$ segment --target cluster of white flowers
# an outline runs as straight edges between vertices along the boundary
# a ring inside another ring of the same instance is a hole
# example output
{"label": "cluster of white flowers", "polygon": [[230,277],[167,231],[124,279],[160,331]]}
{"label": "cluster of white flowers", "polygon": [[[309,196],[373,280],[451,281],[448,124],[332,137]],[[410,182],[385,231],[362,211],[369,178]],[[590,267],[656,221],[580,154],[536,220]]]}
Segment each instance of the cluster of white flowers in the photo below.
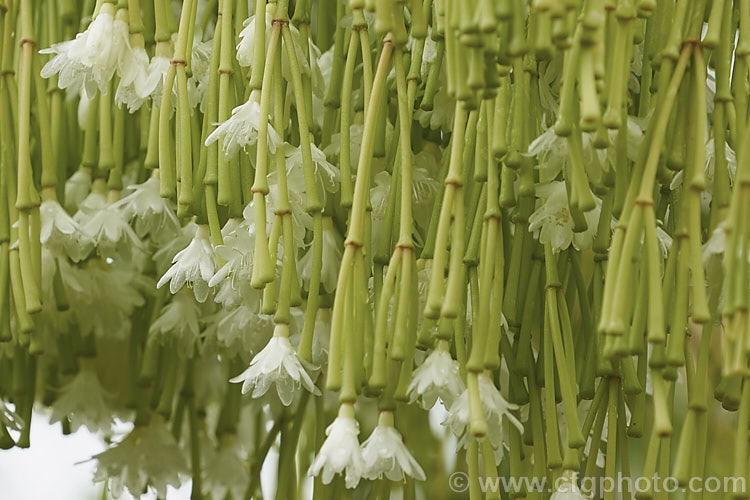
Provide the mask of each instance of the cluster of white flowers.
{"label": "cluster of white flowers", "polygon": [[109,487],[115,497],[119,497],[125,487],[133,496],[139,496],[149,487],[153,488],[160,497],[166,497],[167,486],[178,487],[181,483],[180,477],[188,473],[187,464],[170,430],[163,421],[156,419],[149,426],[141,427],[137,426],[121,441],[105,451],[93,457],[98,462],[94,481],[108,481]]}
{"label": "cluster of white flowers", "polygon": [[98,89],[102,94],[107,94],[108,84],[127,57],[126,52],[130,50],[128,25],[120,19],[114,19],[114,4],[104,3],[102,8],[85,31],[77,35],[75,39],[55,44],[50,48],[39,52],[43,54],[56,54],[42,69],[42,77],[49,78],[56,74],[58,75],[58,86],[62,89],[68,89],[77,94],[85,94],[88,99],[94,99]]}
{"label": "cluster of white flowers", "polygon": [[[155,492],[160,497],[193,473],[194,497],[256,497],[261,468],[273,454],[329,485],[337,476],[349,490],[369,481],[395,482],[407,498],[427,494],[425,465],[444,474],[455,465],[428,462],[420,448],[434,438],[442,454],[467,456],[471,474],[495,475],[512,438],[553,436],[548,449],[584,420],[597,428],[576,444],[602,468],[602,444],[627,437],[607,435],[611,409],[629,426],[633,386],[643,384],[644,404],[673,411],[663,395],[683,386],[671,368],[691,361],[690,328],[705,321],[722,327],[724,344],[742,351],[749,343],[745,281],[749,237],[741,222],[748,204],[742,147],[745,117],[732,104],[747,101],[729,63],[745,42],[724,40],[716,51],[709,35],[735,19],[717,1],[705,14],[688,1],[686,19],[709,19],[704,42],[681,44],[691,72],[689,88],[671,73],[684,65],[655,64],[668,37],[653,36],[672,14],[645,1],[638,2],[638,22],[621,23],[623,11],[607,17],[602,2],[467,2],[471,17],[456,2],[338,1],[335,9],[318,2],[130,2],[106,0],[39,10],[33,0],[23,0],[18,20],[6,18],[2,52],[9,65],[0,76],[0,131],[20,143],[1,148],[19,165],[0,181],[0,197],[10,199],[0,223],[0,368],[10,381],[0,384],[0,447],[14,446],[17,432],[28,438],[30,408],[41,400],[65,429],[87,428],[110,439],[115,419],[133,420],[136,426],[97,457],[96,481],[107,481],[112,494]],[[551,500],[581,500],[576,472],[565,470]],[[26,27],[38,18],[50,46],[29,57]],[[307,490],[297,472],[280,470],[277,497]],[[539,380],[542,361],[551,362],[564,404],[549,405],[552,380]],[[722,377],[746,373],[743,356],[725,356]],[[28,382],[34,356],[44,396],[16,388]],[[560,470],[534,448],[524,452],[524,464]],[[652,296],[673,301],[679,318],[665,318]],[[614,406],[585,399],[596,390],[621,397]],[[21,77],[39,92],[7,93]],[[42,93],[31,69],[60,89]],[[620,354],[610,373],[600,375],[602,358]],[[544,280],[559,275],[558,292],[546,294]],[[729,397],[716,390],[725,407],[736,406],[736,385]],[[679,440],[703,457],[702,440]],[[605,73],[601,60],[606,48],[616,51]],[[715,361],[701,340],[697,359]],[[653,357],[668,353],[663,374]],[[704,284],[708,312],[699,316]],[[81,29],[71,40],[51,39]],[[637,356],[637,374],[625,372]]]}
{"label": "cluster of white flowers", "polygon": [[[41,50],[40,54],[54,54],[53,58],[42,68],[41,74],[45,79],[57,75],[59,87],[89,100],[93,99],[98,91],[103,95],[107,94],[114,74],[120,78],[113,99],[118,106],[125,106],[131,114],[136,111],[152,97],[159,105],[164,81],[170,65],[170,58],[158,53],[150,57],[141,42],[132,46],[128,22],[113,12],[113,3],[103,2],[101,9],[84,32],[78,34],[75,39],[53,44],[50,48]],[[201,41],[201,34],[197,33],[193,43],[193,64],[189,87],[191,107],[203,106],[208,83],[208,62],[211,44]]]}
{"label": "cluster of white flowers", "polygon": [[388,411],[381,412],[378,423],[366,441],[360,446],[358,439],[359,425],[353,414],[353,407],[343,404],[337,417],[326,430],[327,437],[309,470],[310,475],[320,476],[324,484],[329,484],[336,474],[344,474],[347,488],[355,488],[362,478],[374,480],[385,477],[392,481],[403,481],[407,475],[420,481],[425,479],[424,472],[404,444],[402,435],[393,427],[393,414]]}

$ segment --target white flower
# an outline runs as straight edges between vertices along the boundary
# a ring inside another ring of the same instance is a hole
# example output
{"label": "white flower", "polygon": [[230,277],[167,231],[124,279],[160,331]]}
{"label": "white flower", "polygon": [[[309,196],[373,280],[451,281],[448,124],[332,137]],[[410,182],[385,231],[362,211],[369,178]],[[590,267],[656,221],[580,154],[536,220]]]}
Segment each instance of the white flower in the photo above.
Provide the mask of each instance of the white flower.
{"label": "white flower", "polygon": [[[148,95],[152,97],[161,96],[162,92],[163,83],[171,63],[170,58],[156,54],[149,62],[149,67],[145,79],[136,82],[136,89],[139,95]],[[200,51],[196,54],[202,55]],[[199,57],[196,61],[201,61]]]}
{"label": "white flower", "polygon": [[[420,154],[413,156],[412,182],[413,226],[412,232],[416,238],[420,238],[421,232],[418,227],[426,229],[429,225],[433,202],[438,189],[438,183],[433,175],[423,168],[416,165],[429,161],[429,155]],[[370,200],[372,208],[372,241],[379,241],[388,206],[388,200],[393,179],[388,171],[382,170],[375,175],[373,185],[370,190]]]}
{"label": "white flower", "polygon": [[[240,31],[239,36],[240,40],[236,48],[236,57],[242,67],[252,66],[253,61],[256,23],[256,16],[252,15],[243,22],[244,28]],[[270,32],[273,16],[268,12],[266,12],[266,28],[265,45],[264,54],[268,47],[270,39]]]}
{"label": "white flower", "polygon": [[56,255],[65,255],[75,262],[85,259],[93,248],[94,242],[89,236],[85,234],[76,221],[71,217],[67,213],[57,201],[49,199],[42,202],[40,207],[41,227],[40,239],[41,243]]}
{"label": "white flower", "polygon": [[103,259],[92,259],[86,262],[85,267],[66,265],[64,259],[58,259],[60,274],[68,296],[71,308],[78,322],[81,337],[94,333],[99,337],[125,339],[131,334],[131,321],[134,309],[145,302],[141,290],[153,289],[153,282],[145,278],[133,268],[130,263],[108,264]]}
{"label": "white flower", "polygon": [[200,336],[200,329],[199,322],[200,310],[197,304],[185,293],[177,293],[169,304],[164,307],[160,315],[151,325],[149,329],[149,335],[163,345],[172,340],[176,344],[178,352],[186,358],[191,358],[194,352],[194,347]]}
{"label": "white flower", "polygon": [[[326,154],[314,144],[310,144],[312,160],[316,175],[316,180],[322,184],[322,188],[327,192],[334,193],[338,191],[340,182],[340,176],[339,169],[326,160]],[[303,159],[301,147],[294,147],[285,142],[285,153],[288,169],[293,168],[303,169]]]}
{"label": "white flower", "polygon": [[[328,81],[324,75],[324,68],[320,65],[323,64],[321,50],[317,47],[312,39],[308,38],[309,61],[304,61],[310,64],[310,74],[313,99],[324,99],[330,80],[330,72],[331,66],[325,68],[329,73]],[[322,116],[316,117],[312,118],[319,118],[322,125]],[[328,61],[329,64],[333,61]],[[297,46],[298,49],[302,48]]]}
{"label": "white flower", "polygon": [[202,33],[197,29],[193,42],[191,66],[192,74],[188,81],[188,91],[189,103],[192,110],[197,107],[203,112],[205,112],[206,97],[208,88],[210,61],[212,46],[212,40],[202,41]]}
{"label": "white flower", "polygon": [[370,190],[370,199],[372,207],[372,216],[374,220],[380,220],[385,219],[391,182],[391,175],[386,171],[381,171],[374,176],[373,185]]}
{"label": "white flower", "polygon": [[[507,402],[495,386],[491,379],[485,374],[478,375],[480,398],[485,419],[488,425],[487,437],[495,450],[499,449],[504,442],[503,427],[503,417],[507,419],[523,433],[523,427],[520,421],[510,412],[519,406]],[[465,446],[467,437],[466,432],[468,428],[470,415],[467,389],[458,397],[450,407],[448,417],[443,424],[449,426],[454,435],[460,438]]]}
{"label": "white flower", "polygon": [[113,409],[114,395],[106,391],[101,385],[95,371],[83,367],[74,378],[60,389],[58,397],[52,406],[52,412],[50,424],[68,419],[74,431],[84,425],[90,432],[109,431],[114,421],[113,416]]}
{"label": "white flower", "polygon": [[196,300],[203,303],[207,299],[210,289],[208,284],[216,271],[216,259],[209,238],[209,231],[207,226],[200,225],[196,230],[194,237],[188,246],[174,256],[173,264],[157,283],[157,289],[170,281],[170,292],[175,295],[185,284],[192,287]]}
{"label": "white flower", "polygon": [[89,111],[91,106],[91,101],[85,94],[81,94],[79,98],[78,106],[76,107],[77,115],[77,122],[80,129],[85,130],[88,118]]}
{"label": "white flower", "polygon": [[231,278],[220,280],[214,299],[215,303],[220,304],[226,309],[231,310],[236,308],[249,307],[256,308],[261,303],[262,295],[262,290],[252,288],[250,281],[251,273],[241,271],[235,275],[241,278],[237,280],[239,286],[235,286],[235,279]]}
{"label": "white flower", "polygon": [[320,129],[323,127],[323,119],[325,112],[325,91],[329,88],[333,63],[333,52],[334,47],[332,46],[325,52],[321,54],[319,50],[314,44],[310,44],[310,58],[314,65],[314,71],[312,85],[312,115],[315,126]]}
{"label": "white flower", "polygon": [[[333,225],[332,217],[323,216],[323,242],[322,259],[321,282],[325,290],[332,294],[335,291],[338,275],[339,266],[342,258],[344,245],[344,239]],[[299,259],[298,268],[305,284],[309,286],[312,271],[313,247],[311,244],[306,253]]]}
{"label": "white flower", "polygon": [[302,386],[316,396],[320,394],[312,379],[303,365],[301,359],[294,350],[284,330],[288,333],[288,325],[277,324],[275,333],[264,349],[255,356],[246,370],[229,381],[233,383],[242,383],[242,394],[248,393],[252,388],[252,398],[259,398],[267,392],[271,384],[275,384],[279,398],[284,405],[288,406],[293,402],[296,391]]}
{"label": "white flower", "polygon": [[180,227],[179,223],[173,209],[173,205],[171,201],[160,196],[160,185],[158,177],[152,176],[143,183],[130,186],[128,194],[113,204],[116,209],[120,210],[127,221],[134,221],[134,229],[139,238],[143,238],[147,235],[151,236],[152,240],[158,244],[172,238]]}
{"label": "white flower", "polygon": [[258,292],[250,286],[254,247],[254,236],[248,223],[243,220],[230,219],[222,230],[223,236],[223,244],[216,247],[215,251],[217,256],[226,262],[214,275],[209,282],[210,288],[219,287],[220,289],[215,298],[215,302],[223,304],[227,308],[235,307],[248,299],[254,303],[258,298]]}
{"label": "white flower", "polygon": [[726,231],[723,223],[717,226],[706,243],[703,246],[702,258],[705,266],[708,264],[712,256],[716,255],[720,256],[724,254],[726,243]]}
{"label": "white flower", "polygon": [[238,445],[236,436],[229,434],[224,434],[221,438],[221,443],[215,457],[206,463],[204,473],[207,490],[211,492],[211,498],[222,499],[229,498],[242,499],[249,482],[249,477]]}
{"label": "white flower", "polygon": [[323,79],[323,83],[324,89],[327,89],[330,83],[333,68],[334,52],[334,48],[332,45],[327,51],[321,54],[317,59],[317,64],[320,71],[320,75]]}
{"label": "white flower", "polygon": [[662,258],[666,258],[668,254],[672,244],[672,237],[665,231],[663,229],[661,225],[657,223],[656,230],[656,236]]}
{"label": "white flower", "polygon": [[[532,141],[524,155],[537,158],[540,177],[543,182],[554,180],[566,165],[570,165],[570,157],[567,137],[557,136],[553,127],[548,127],[545,131]],[[596,135],[594,133],[582,132],[582,141],[583,164],[590,181],[596,184],[603,182],[603,176],[613,168],[617,162],[617,153],[615,147],[603,148],[594,147]],[[642,120],[628,115],[626,130],[627,134],[626,155],[629,160],[636,161],[643,135]],[[609,143],[614,144],[617,138],[617,131],[611,130],[608,136]],[[544,88],[540,80],[540,91]],[[553,115],[557,112],[555,108]]]}
{"label": "white flower", "polygon": [[324,484],[329,484],[335,475],[345,473],[346,488],[355,488],[364,474],[365,465],[358,439],[359,431],[359,426],[353,415],[353,408],[349,405],[342,405],[337,418],[330,424],[326,430],[327,437],[310,467],[308,471],[309,475],[316,476],[320,475]]}
{"label": "white flower", "polygon": [[[118,106],[126,105],[130,113],[137,111],[149,97],[158,97],[157,106],[160,102],[163,82],[170,65],[170,59],[162,55],[155,55],[150,61],[146,50],[142,47],[134,47],[125,51],[119,68],[120,80],[115,96],[115,101]],[[195,57],[193,62],[200,61],[200,57]],[[197,76],[194,71],[193,77]]]}
{"label": "white flower", "polygon": [[[258,131],[260,124],[260,106],[259,101],[260,95],[259,91],[254,90],[246,102],[232,110],[232,116],[220,125],[206,138],[205,145],[207,146],[223,137],[222,145],[227,157],[232,157],[241,148],[256,144],[258,139]],[[268,129],[268,148],[270,153],[274,153],[277,146],[281,145],[281,138],[269,122]]]}
{"label": "white flower", "polygon": [[[126,106],[131,114],[140,108],[150,94],[150,91],[142,94],[139,87],[148,77],[149,63],[148,55],[143,47],[134,47],[126,51],[123,58],[123,63],[120,69],[120,80],[115,95],[115,102],[118,107]],[[152,91],[155,84],[150,85]]]}
{"label": "white flower", "polygon": [[[307,230],[313,229],[313,218],[305,209],[305,181],[303,169],[287,168],[288,199],[291,210],[294,244],[297,249],[306,246],[304,241]],[[268,174],[269,193],[266,198],[266,224],[270,227],[275,216],[275,211],[279,204],[279,190],[277,174],[275,170]],[[244,208],[243,216],[254,232],[255,225],[253,201]],[[280,249],[284,248],[280,241]],[[281,258],[282,249],[278,257]]]}
{"label": "white flower", "polygon": [[92,214],[107,207],[106,190],[106,181],[100,177],[92,183],[92,189],[83,199],[78,205],[78,209],[73,216],[74,220],[81,226],[85,223]]}
{"label": "white flower", "polygon": [[540,229],[539,240],[542,244],[550,243],[555,252],[567,249],[572,242],[577,250],[584,250],[589,248],[593,242],[593,238],[596,233],[600,211],[601,201],[595,197],[597,208],[584,214],[588,225],[587,229],[581,233],[573,233],[574,223],[570,211],[565,183],[561,181],[554,181],[549,183],[537,185],[536,190],[537,197],[544,199],[544,201],[529,218],[529,230],[534,232]]}
{"label": "white flower", "polygon": [[262,350],[272,337],[274,326],[272,316],[259,314],[246,305],[241,305],[229,312],[223,311],[215,329],[215,335],[217,344],[231,352],[246,351],[254,354]]}
{"label": "white flower", "polygon": [[[361,148],[363,129],[363,125],[359,124],[352,124],[349,128],[349,137],[350,159],[352,171],[356,170]],[[341,148],[341,138],[340,131],[332,135],[330,143],[327,147],[324,148],[324,153],[329,157],[336,156],[337,158],[340,154]],[[353,175],[351,179],[355,179]]]}
{"label": "white flower", "polygon": [[558,136],[554,131],[554,127],[550,127],[532,141],[528,147],[527,155],[537,157],[539,165],[539,170],[544,174],[543,178],[548,180],[555,179],[568,161],[568,148],[566,138]]}
{"label": "white flower", "polygon": [[[163,94],[163,85],[171,63],[171,59],[164,55],[156,53],[149,62],[147,71],[145,77],[135,82],[135,91],[139,96],[146,95],[152,98],[155,105],[160,108]],[[189,84],[188,88],[189,98],[192,109],[191,92],[192,86]],[[176,107],[176,98],[173,98],[172,105]],[[172,94],[176,96],[176,86]],[[192,77],[187,81],[192,83]]]}
{"label": "white flower", "polygon": [[115,8],[111,3],[107,8],[104,3],[102,9],[84,32],[77,35],[75,39],[55,44],[48,49],[41,50],[40,54],[56,54],[42,69],[41,76],[45,79],[59,73],[58,86],[62,89],[69,88],[77,94],[84,94],[91,99],[96,95],[97,88],[102,94],[107,94],[107,86],[121,62],[124,54],[130,48],[128,26],[124,21],[114,19],[110,11]]}
{"label": "white flower", "polygon": [[419,400],[420,406],[425,409],[431,409],[439,397],[446,408],[450,408],[454,401],[466,389],[459,373],[459,366],[447,350],[437,349],[430,354],[419,367],[415,369],[408,390],[412,402]]}
{"label": "white flower", "polygon": [[192,241],[198,226],[195,222],[191,221],[179,229],[177,234],[163,242],[160,242],[161,246],[153,255],[153,259],[156,263],[157,272],[164,273],[170,267],[175,255],[188,246]]}
{"label": "white flower", "polygon": [[[706,176],[712,185],[714,177],[716,152],[714,139],[712,136],[706,143]],[[725,143],[725,153],[726,161],[730,182],[734,181],[736,169],[736,155],[734,151],[728,143]]]}
{"label": "white flower", "polygon": [[[294,243],[296,248],[301,248],[305,245],[304,241],[306,230],[311,230],[313,227],[313,217],[306,211],[305,204],[306,186],[303,169],[287,168],[287,180],[289,203],[292,213],[292,222]],[[275,171],[269,174],[269,193],[267,197],[267,202],[269,209],[266,214],[270,215],[275,211],[279,204],[279,189],[277,176]]]}
{"label": "white flower", "polygon": [[117,208],[113,205],[109,205],[90,214],[82,222],[82,230],[92,238],[96,245],[98,253],[103,256],[114,258],[119,255],[129,261],[135,251],[139,251],[143,249],[141,241]]}
{"label": "white flower", "polygon": [[69,213],[75,213],[78,209],[79,205],[86,197],[89,193],[92,183],[91,174],[89,168],[78,168],[65,183],[65,207]]}
{"label": "white flower", "polygon": [[362,455],[365,466],[364,477],[374,480],[384,477],[392,481],[404,481],[406,475],[419,480],[425,480],[425,473],[404,444],[402,436],[392,423],[393,417],[391,412],[382,412],[378,424],[369,437],[362,445]]}
{"label": "white flower", "polygon": [[140,497],[148,486],[154,488],[161,499],[166,497],[167,486],[178,488],[181,483],[180,476],[188,473],[187,464],[169,428],[161,419],[153,418],[150,426],[137,426],[119,443],[92,458],[98,462],[94,478],[95,482],[109,479],[109,487],[114,497],[119,497],[125,486],[134,497]]}

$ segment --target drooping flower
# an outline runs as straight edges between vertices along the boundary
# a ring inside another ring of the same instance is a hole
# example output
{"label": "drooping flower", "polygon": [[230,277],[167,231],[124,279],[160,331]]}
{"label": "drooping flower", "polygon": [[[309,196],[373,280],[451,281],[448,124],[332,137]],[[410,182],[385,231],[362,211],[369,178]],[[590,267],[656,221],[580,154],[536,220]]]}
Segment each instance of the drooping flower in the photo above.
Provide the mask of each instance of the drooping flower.
{"label": "drooping flower", "polygon": [[[258,139],[258,132],[260,125],[260,91],[254,90],[246,102],[234,108],[231,117],[222,123],[207,137],[204,145],[208,146],[223,137],[222,146],[228,158],[234,156],[240,148],[255,145]],[[270,153],[274,153],[276,148],[281,144],[281,138],[269,123],[268,128],[268,149]]]}
{"label": "drooping flower", "polygon": [[50,423],[58,422],[67,419],[70,424],[73,431],[84,425],[90,432],[109,431],[114,422],[113,409],[114,395],[109,393],[102,387],[98,377],[93,370],[85,367],[76,374],[74,378],[60,389],[58,396],[52,406],[52,412]]}
{"label": "drooping flower", "polygon": [[[363,132],[363,125],[359,124],[351,124],[349,128],[349,140],[350,158],[352,170],[356,170],[358,159],[360,154]],[[327,157],[337,157],[340,155],[341,147],[341,137],[340,133],[336,133],[331,136],[330,144],[323,150]]]}
{"label": "drooping flower", "polygon": [[75,262],[85,259],[94,247],[94,242],[82,229],[79,225],[64,209],[56,200],[49,199],[42,202],[40,207],[41,227],[40,240],[42,244],[57,256],[62,255],[66,256]]}
{"label": "drooping flower", "polygon": [[223,434],[217,453],[211,460],[206,462],[205,471],[205,485],[208,491],[212,493],[212,498],[222,499],[230,497],[237,499],[243,498],[249,482],[249,476],[245,467],[243,459],[240,454],[241,450],[238,444],[236,436],[231,434]]}
{"label": "drooping flower", "polygon": [[193,41],[191,67],[192,75],[188,80],[188,96],[191,109],[199,108],[201,112],[205,112],[205,108],[207,97],[211,53],[212,47],[212,40],[202,41],[203,33],[197,29]]}
{"label": "drooping flower", "polygon": [[71,310],[78,322],[78,327],[82,337],[93,334],[103,338],[125,339],[131,332],[131,321],[134,309],[145,302],[144,295],[153,288],[153,282],[134,270],[131,263],[108,263],[102,259],[89,259],[83,267],[69,265],[63,258],[57,261],[62,282],[69,300]]}
{"label": "drooping flower", "polygon": [[359,431],[359,425],[354,416],[354,410],[352,406],[343,404],[336,419],[330,424],[326,430],[327,437],[311,465],[308,471],[309,475],[316,476],[320,475],[324,484],[329,484],[333,479],[334,475],[345,473],[346,488],[355,488],[364,475],[365,465],[358,439]]}
{"label": "drooping flower", "polygon": [[436,349],[429,355],[419,367],[415,369],[408,390],[412,402],[418,400],[421,407],[428,410],[434,406],[439,397],[446,408],[450,408],[456,398],[463,393],[465,387],[460,375],[458,362],[453,359],[447,350]]}
{"label": "drooping flower", "polygon": [[[115,93],[115,104],[120,107],[125,105],[130,113],[132,113],[139,109],[149,96],[150,92],[143,94],[139,92],[139,85],[148,78],[149,62],[148,55],[143,47],[133,47],[126,51],[123,57],[123,62],[120,72],[120,80]],[[154,82],[151,90],[156,86]]]}
{"label": "drooping flower", "polygon": [[[540,175],[540,181],[547,182],[556,179],[560,173],[570,162],[568,138],[556,134],[554,127],[549,127],[531,142],[525,155],[536,158]],[[618,161],[618,154],[615,147],[600,148],[595,146],[596,133],[583,132],[581,136],[582,142],[583,163],[589,180],[596,185],[602,183],[605,173],[609,173],[614,168]],[[632,161],[636,160],[643,137],[643,119],[632,116],[628,116],[625,129],[626,146],[625,151],[627,158]],[[614,144],[617,139],[618,131],[612,130],[607,137],[610,145]],[[544,88],[540,80],[540,91]],[[553,111],[552,116],[557,114],[556,109]]]}
{"label": "drooping flower", "polygon": [[539,238],[540,243],[550,243],[555,252],[567,249],[572,243],[577,250],[586,250],[591,246],[597,228],[601,205],[601,201],[595,197],[597,207],[593,210],[583,213],[588,226],[586,230],[580,233],[574,233],[574,223],[570,210],[566,188],[564,181],[554,181],[549,183],[538,185],[536,191],[537,197],[544,200],[529,218],[529,231],[535,232],[540,229]]}
{"label": "drooping flower", "polygon": [[[412,178],[413,224],[412,234],[419,239],[419,227],[428,228],[433,201],[438,190],[438,184],[433,175],[421,166],[428,162],[431,155],[421,153],[413,157]],[[370,191],[370,197],[372,208],[372,241],[379,241],[386,215],[391,187],[394,179],[388,171],[384,170],[379,172],[374,176],[373,185]]]}
{"label": "drooping flower", "polygon": [[171,267],[174,257],[191,243],[199,226],[194,221],[190,221],[179,229],[176,235],[160,243],[160,248],[154,253],[153,258],[156,264],[157,272],[163,274]]}
{"label": "drooping flower", "polygon": [[527,155],[537,158],[541,177],[548,180],[555,179],[568,161],[569,155],[567,141],[565,137],[558,136],[555,132],[553,127],[549,127],[529,144]]}
{"label": "drooping flower", "polygon": [[[339,266],[342,258],[344,241],[342,237],[334,226],[331,217],[325,216],[323,219],[323,240],[321,282],[325,290],[332,293],[335,289],[338,275]],[[311,245],[306,252],[300,259],[298,263],[298,268],[305,284],[309,286],[309,283],[312,271],[313,257],[313,246]]]}
{"label": "drooping flower", "polygon": [[219,346],[224,348],[231,352],[246,351],[252,354],[257,353],[265,347],[272,338],[274,327],[272,316],[259,314],[249,306],[243,304],[230,311],[222,311],[218,317],[220,318],[215,326],[215,339]]}
{"label": "drooping flower", "polygon": [[159,191],[160,187],[158,177],[152,176],[143,183],[130,186],[128,189],[129,193],[113,204],[114,208],[120,210],[127,221],[134,221],[135,232],[141,239],[150,234],[152,240],[158,244],[174,237],[180,226],[174,211],[172,202],[166,198],[161,197]]}
{"label": "drooping flower", "polygon": [[[251,14],[243,23],[244,28],[239,32],[239,42],[236,48],[236,56],[240,65],[244,67],[252,66],[254,54],[254,49],[256,25],[256,16]],[[264,54],[268,47],[270,38],[268,34],[270,30],[273,16],[267,11],[265,15],[266,30]]]}
{"label": "drooping flower", "polygon": [[[522,432],[523,428],[521,423],[511,411],[518,409],[517,405],[508,403],[491,380],[485,373],[478,376],[479,382],[479,391],[482,408],[488,427],[487,437],[495,450],[500,449],[504,441],[503,426],[503,417],[507,419]],[[470,417],[468,388],[453,403],[449,409],[449,415],[444,424],[450,427],[451,431],[466,445],[467,441],[467,432]]]}
{"label": "drooping flower", "polygon": [[192,240],[188,246],[174,256],[172,265],[157,283],[157,289],[170,282],[170,293],[175,294],[186,284],[192,288],[196,299],[200,302],[205,302],[210,292],[209,282],[216,271],[216,259],[209,238],[209,230],[207,226],[199,225]]}
{"label": "drooping flower", "polygon": [[89,168],[81,167],[69,177],[65,183],[65,208],[70,213],[74,213],[78,210],[79,206],[88,195],[92,184],[92,178]]}
{"label": "drooping flower", "polygon": [[190,358],[194,352],[194,347],[200,336],[200,327],[199,323],[200,309],[196,303],[185,293],[177,293],[171,302],[164,307],[160,316],[151,324],[148,335],[158,341],[163,345],[172,342],[179,354],[186,358]]}
{"label": "drooping flower", "polygon": [[718,225],[704,245],[702,254],[704,265],[707,265],[713,256],[721,256],[725,253],[726,239],[727,234],[723,223]]}
{"label": "drooping flower", "polygon": [[[316,181],[320,183],[324,191],[330,193],[335,193],[339,190],[340,176],[339,169],[328,161],[324,152],[315,145],[316,144],[310,144],[312,160],[316,175]],[[285,154],[288,168],[296,168],[303,169],[303,154],[300,147],[295,147],[285,143]]]}
{"label": "drooping flower", "polygon": [[[157,52],[150,60],[145,78],[141,80],[137,80],[135,90],[138,95],[147,95],[152,98],[155,105],[160,107],[163,94],[163,85],[171,63],[171,58]],[[190,91],[191,87],[189,84],[188,89],[190,98]],[[176,88],[172,90],[176,95]],[[192,82],[192,77],[187,81]],[[195,61],[200,60],[199,56]]]}
{"label": "drooping flower", "polygon": [[115,20],[112,11],[115,5],[111,4],[107,7],[103,7],[85,31],[77,35],[75,39],[53,44],[50,48],[41,50],[40,54],[56,54],[41,70],[41,76],[47,79],[58,73],[58,86],[62,89],[69,89],[77,94],[85,94],[91,100],[96,94],[97,89],[103,94],[107,94],[107,86],[121,62],[124,54],[130,47],[127,22]]}
{"label": "drooping flower", "polygon": [[250,225],[245,220],[230,219],[222,229],[223,237],[223,244],[216,247],[215,251],[217,256],[225,262],[208,282],[211,288],[219,287],[215,300],[228,308],[233,308],[245,302],[255,302],[259,297],[258,291],[250,286],[254,248],[254,234]]}
{"label": "drooping flower", "polygon": [[404,481],[406,475],[419,480],[425,480],[425,473],[404,444],[402,435],[393,425],[393,416],[391,412],[381,412],[378,424],[368,438],[362,445],[362,455],[365,467],[363,476],[369,479],[378,479],[384,476],[391,481]]}
{"label": "drooping flower", "polygon": [[302,360],[293,349],[288,338],[288,325],[277,324],[274,335],[263,350],[254,357],[245,371],[229,381],[233,383],[242,383],[242,393],[244,394],[252,390],[252,398],[259,398],[267,392],[271,384],[275,384],[279,398],[285,406],[291,405],[300,386],[315,395],[321,394],[303,365]]}
{"label": "drooping flower", "polygon": [[181,483],[180,476],[188,473],[187,463],[169,428],[161,419],[154,417],[149,426],[137,426],[119,443],[92,457],[97,463],[94,481],[108,481],[110,490],[114,497],[119,497],[125,487],[134,497],[139,497],[150,485],[162,499],[166,496],[167,486],[179,487]]}
{"label": "drooping flower", "polygon": [[113,205],[108,205],[100,209],[92,212],[86,218],[82,218],[82,230],[95,242],[98,253],[104,257],[116,258],[120,256],[127,260],[131,259],[134,253],[143,250],[141,241],[117,208]]}
{"label": "drooping flower", "polygon": [[[305,208],[306,196],[306,186],[303,169],[299,168],[293,168],[287,167],[288,200],[291,211],[293,233],[293,237],[295,248],[301,248],[305,246],[304,240],[306,231],[313,228],[313,218]],[[279,184],[276,171],[272,171],[268,177],[269,193],[267,197],[267,223],[270,227],[274,213],[279,204]],[[246,220],[251,221],[254,228],[254,210],[249,204],[243,214]],[[280,258],[283,251],[283,245],[280,245]]]}

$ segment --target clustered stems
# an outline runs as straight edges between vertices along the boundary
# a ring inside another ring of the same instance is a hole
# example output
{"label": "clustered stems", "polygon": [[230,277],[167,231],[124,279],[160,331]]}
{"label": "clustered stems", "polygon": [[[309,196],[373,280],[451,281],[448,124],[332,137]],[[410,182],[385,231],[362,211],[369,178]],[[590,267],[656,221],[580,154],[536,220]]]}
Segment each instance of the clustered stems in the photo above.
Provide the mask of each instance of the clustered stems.
{"label": "clustered stems", "polygon": [[[192,476],[192,498],[260,498],[263,467],[275,467],[275,498],[362,496],[376,499],[445,496],[450,473],[440,453],[458,456],[453,469],[464,473],[470,500],[506,498],[667,498],[654,473],[683,487],[716,471],[747,480],[750,406],[750,123],[750,2],[694,0],[361,0],[335,1],[134,0],[0,0],[0,448],[29,447],[32,409],[46,406],[66,434],[82,426],[110,433],[114,415],[133,420],[134,430],[96,457],[98,474],[138,495],[153,487],[161,498],[186,475]],[[486,485],[509,479],[540,478],[557,487],[555,495],[521,482],[501,492]],[[649,479],[623,490],[579,491],[620,477]],[[444,433],[432,430],[428,411],[439,399],[445,410]],[[721,412],[737,412],[731,425]]]}

